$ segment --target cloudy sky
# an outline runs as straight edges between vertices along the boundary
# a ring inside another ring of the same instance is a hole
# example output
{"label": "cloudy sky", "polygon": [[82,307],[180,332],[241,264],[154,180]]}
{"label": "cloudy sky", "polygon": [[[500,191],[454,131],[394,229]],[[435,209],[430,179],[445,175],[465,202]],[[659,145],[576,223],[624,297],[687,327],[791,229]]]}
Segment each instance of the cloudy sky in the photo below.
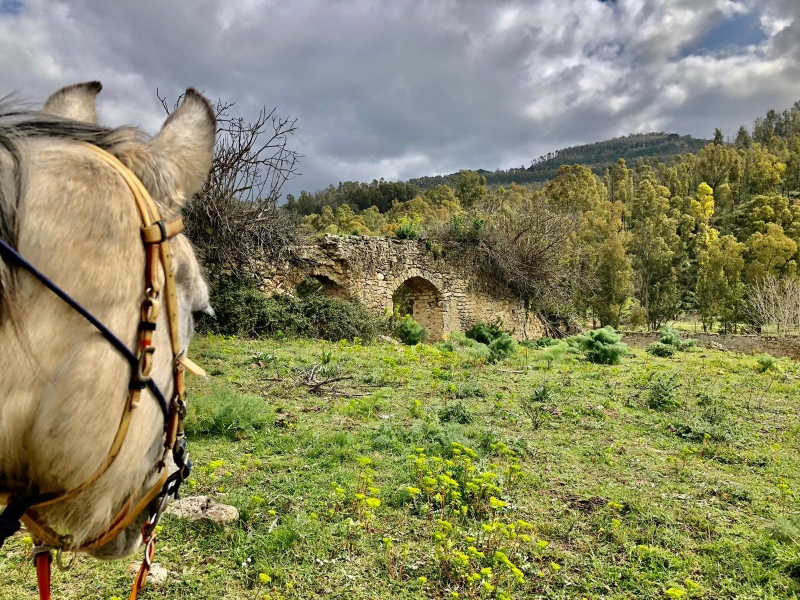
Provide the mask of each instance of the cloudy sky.
{"label": "cloudy sky", "polygon": [[156,87],[173,97],[190,85],[204,90],[209,97],[236,101],[241,115],[254,115],[262,104],[299,119],[294,145],[304,156],[301,175],[285,191],[313,190],[344,180],[397,179],[452,172],[462,168],[506,168],[526,164],[550,150],[630,133],[661,130],[709,137],[717,126],[730,135],[770,108],[784,109],[800,98],[800,0],[383,0],[361,1],[329,0],[67,0],[0,0],[0,96],[13,91],[36,103],[62,85],[98,78],[105,86],[98,103],[102,122],[111,125],[134,123],[154,132],[164,115],[155,95]]}

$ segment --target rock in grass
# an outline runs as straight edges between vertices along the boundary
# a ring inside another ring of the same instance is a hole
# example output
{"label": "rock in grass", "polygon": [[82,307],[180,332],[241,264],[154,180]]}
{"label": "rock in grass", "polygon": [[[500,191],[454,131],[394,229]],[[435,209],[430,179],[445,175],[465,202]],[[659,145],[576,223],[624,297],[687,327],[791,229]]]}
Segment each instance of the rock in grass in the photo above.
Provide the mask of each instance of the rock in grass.
{"label": "rock in grass", "polygon": [[225,523],[237,520],[239,517],[238,511],[235,507],[214,502],[211,498],[204,496],[198,496],[194,497],[187,497],[172,503],[169,507],[167,513],[178,518],[182,518],[191,521],[196,521],[204,519],[208,519],[217,523]]}
{"label": "rock in grass", "polygon": [[[169,571],[164,567],[156,563],[152,563],[147,578],[147,583],[157,587],[162,586],[166,581],[169,575]],[[128,572],[134,574],[138,572],[141,564],[140,562],[130,563],[128,567]]]}

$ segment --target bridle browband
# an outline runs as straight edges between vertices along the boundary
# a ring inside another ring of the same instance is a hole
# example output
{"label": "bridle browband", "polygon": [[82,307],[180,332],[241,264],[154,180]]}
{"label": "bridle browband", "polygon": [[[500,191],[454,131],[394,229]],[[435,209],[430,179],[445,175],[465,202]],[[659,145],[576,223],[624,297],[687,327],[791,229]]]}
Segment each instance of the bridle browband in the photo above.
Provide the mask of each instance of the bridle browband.
{"label": "bridle browband", "polygon": [[[0,505],[5,504],[6,508],[0,515],[0,545],[18,530],[22,521],[36,540],[35,554],[40,586],[40,597],[49,599],[50,550],[79,552],[93,550],[107,543],[130,525],[144,510],[153,505],[149,520],[141,530],[146,547],[145,557],[130,596],[134,598],[144,584],[154,551],[154,532],[169,497],[177,494],[179,486],[189,475],[191,464],[186,453],[183,426],[186,410],[185,369],[204,375],[202,370],[188,359],[180,346],[177,292],[172,266],[172,256],[169,240],[183,231],[183,221],[180,215],[167,222],[162,221],[157,206],[137,176],[117,158],[96,146],[84,142],[83,146],[119,173],[132,193],[142,222],[141,234],[146,254],[144,297],[142,302],[136,349],[132,350],[84,307],[24,258],[9,244],[0,238],[0,254],[34,277],[97,329],[100,333],[128,362],[132,372],[127,399],[115,437],[104,461],[89,478],[76,487],[67,491],[18,496],[0,490]],[[60,535],[43,522],[37,510],[72,498],[103,476],[114,462],[124,442],[134,410],[139,404],[144,388],[150,389],[164,416],[164,451],[154,468],[162,473],[155,485],[135,504],[133,496],[126,500],[105,530],[78,545],[73,545],[69,536]],[[153,343],[160,310],[163,289],[173,359],[173,391],[169,403],[151,377],[155,347]],[[170,452],[177,468],[176,472],[169,476],[167,461]],[[46,595],[41,588],[45,561],[47,576]],[[164,274],[163,288],[159,277],[159,264]]]}

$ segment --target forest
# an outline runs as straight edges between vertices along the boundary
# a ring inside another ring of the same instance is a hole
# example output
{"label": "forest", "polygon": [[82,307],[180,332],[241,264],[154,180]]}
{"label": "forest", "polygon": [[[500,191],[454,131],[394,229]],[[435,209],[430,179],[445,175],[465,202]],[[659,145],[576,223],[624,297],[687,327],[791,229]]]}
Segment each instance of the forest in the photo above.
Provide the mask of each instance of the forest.
{"label": "forest", "polygon": [[[592,151],[569,149],[535,160],[526,173],[554,173],[548,181],[531,185],[525,178],[495,188],[485,172],[464,171],[426,190],[412,182],[345,183],[314,194],[303,192],[298,199],[289,196],[286,210],[302,217],[302,228],[310,234],[379,235],[424,240],[430,251],[446,256],[450,251],[474,261],[476,268],[488,270],[554,324],[584,318],[603,325],[660,326],[689,314],[696,316],[705,330],[790,332],[800,326],[800,288],[797,269],[800,238],[800,102],[781,112],[771,110],[727,141],[717,128],[713,140],[692,151],[663,156],[657,144],[632,136],[584,148]],[[623,143],[640,144],[641,153],[633,162],[620,158],[601,171],[597,168]],[[665,141],[686,149],[691,140],[665,134]]]}

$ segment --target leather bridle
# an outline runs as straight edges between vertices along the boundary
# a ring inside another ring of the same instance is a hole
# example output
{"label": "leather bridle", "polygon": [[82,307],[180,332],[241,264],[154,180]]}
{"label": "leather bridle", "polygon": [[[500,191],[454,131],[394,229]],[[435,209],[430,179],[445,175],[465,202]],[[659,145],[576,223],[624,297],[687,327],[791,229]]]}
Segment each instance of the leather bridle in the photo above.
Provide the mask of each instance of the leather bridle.
{"label": "leather bridle", "polygon": [[[130,363],[132,373],[128,394],[115,437],[103,462],[92,475],[76,487],[66,491],[22,496],[0,490],[0,505],[5,504],[6,508],[0,516],[0,543],[19,529],[21,520],[35,540],[34,553],[41,599],[50,599],[49,578],[53,550],[60,554],[65,551],[78,552],[89,551],[106,544],[128,527],[143,512],[149,508],[149,519],[142,528],[145,556],[129,598],[134,599],[145,582],[154,551],[155,529],[170,496],[176,496],[180,485],[189,475],[191,464],[186,453],[183,426],[186,410],[185,369],[203,376],[204,371],[187,358],[180,346],[178,301],[169,240],[184,229],[181,215],[163,222],[157,206],[138,177],[118,159],[99,147],[87,143],[83,146],[119,173],[131,191],[142,222],[141,234],[146,254],[144,293],[135,349],[131,350],[103,324],[70,296],[28,262],[12,247],[0,238],[0,253],[35,277],[94,326]],[[39,514],[39,510],[74,497],[102,477],[109,469],[118,455],[128,432],[133,412],[139,404],[144,388],[150,389],[165,418],[163,453],[153,468],[160,473],[157,483],[136,503],[133,495],[125,501],[106,529],[78,545],[74,545],[69,536],[60,535],[48,526]],[[168,403],[151,377],[155,349],[154,338],[162,303],[162,294],[168,322],[173,363],[173,392]],[[171,476],[167,464],[170,453],[177,469]],[[159,275],[159,265],[164,274],[163,287]]]}

